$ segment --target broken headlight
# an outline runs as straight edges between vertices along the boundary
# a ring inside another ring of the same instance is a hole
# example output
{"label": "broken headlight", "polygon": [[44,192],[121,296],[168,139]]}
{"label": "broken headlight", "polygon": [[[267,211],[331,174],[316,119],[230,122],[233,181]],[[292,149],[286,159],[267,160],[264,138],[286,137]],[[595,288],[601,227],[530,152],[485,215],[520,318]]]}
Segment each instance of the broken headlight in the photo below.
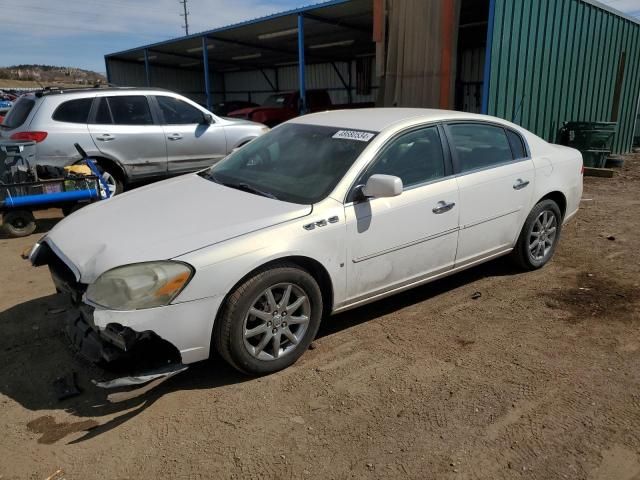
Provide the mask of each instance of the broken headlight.
{"label": "broken headlight", "polygon": [[168,305],[182,290],[186,286],[193,274],[193,268],[184,263],[172,261],[158,261],[133,264],[112,269],[100,275],[96,281],[87,288],[86,297],[89,302],[113,310],[135,310]]}

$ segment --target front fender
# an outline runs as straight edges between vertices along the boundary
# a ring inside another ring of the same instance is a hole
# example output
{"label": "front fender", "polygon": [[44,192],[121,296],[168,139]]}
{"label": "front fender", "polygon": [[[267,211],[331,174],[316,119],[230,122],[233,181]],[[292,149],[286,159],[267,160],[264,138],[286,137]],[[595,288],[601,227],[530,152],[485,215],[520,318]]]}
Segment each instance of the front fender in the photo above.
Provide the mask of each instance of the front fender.
{"label": "front fender", "polygon": [[[346,256],[345,243],[346,231],[344,209],[339,203],[329,199],[331,206],[319,209],[315,205],[313,212],[308,216],[223,242],[176,258],[194,266],[196,273],[193,279],[175,301],[182,302],[220,295],[226,296],[237,283],[251,272],[268,263],[290,257],[304,257],[314,260],[323,266],[329,275],[333,288],[334,304],[341,301],[346,289]],[[309,223],[326,219],[337,215],[340,221],[310,230],[303,228]]]}

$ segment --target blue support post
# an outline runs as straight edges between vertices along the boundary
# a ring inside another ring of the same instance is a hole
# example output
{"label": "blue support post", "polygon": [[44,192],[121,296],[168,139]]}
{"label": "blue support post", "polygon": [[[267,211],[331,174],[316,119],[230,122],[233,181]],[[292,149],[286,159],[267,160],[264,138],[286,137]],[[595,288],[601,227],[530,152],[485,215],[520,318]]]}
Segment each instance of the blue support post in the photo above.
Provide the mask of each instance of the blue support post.
{"label": "blue support post", "polygon": [[306,91],[305,64],[305,53],[304,30],[304,17],[302,14],[298,14],[298,46],[299,68],[299,82],[300,104],[300,113],[303,114],[307,112]]}
{"label": "blue support post", "polygon": [[149,87],[151,86],[150,75],[149,55],[147,49],[145,49],[144,52],[144,62],[145,68],[146,86]]}
{"label": "blue support post", "polygon": [[202,49],[204,72],[204,76],[205,90],[207,110],[211,110],[212,106],[212,103],[210,87],[209,68],[209,64],[207,38],[206,36],[202,36]]}
{"label": "blue support post", "polygon": [[491,70],[491,56],[493,35],[495,16],[495,6],[496,0],[490,0],[489,6],[488,21],[486,44],[485,59],[483,77],[483,86],[482,97],[481,114],[488,114],[489,91]]}

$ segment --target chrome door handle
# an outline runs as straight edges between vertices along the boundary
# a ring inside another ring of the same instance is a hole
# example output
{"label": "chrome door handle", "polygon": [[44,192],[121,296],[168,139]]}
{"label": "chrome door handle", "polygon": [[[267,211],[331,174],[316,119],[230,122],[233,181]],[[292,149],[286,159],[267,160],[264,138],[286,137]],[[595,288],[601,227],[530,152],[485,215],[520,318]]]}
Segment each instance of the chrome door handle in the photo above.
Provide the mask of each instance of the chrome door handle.
{"label": "chrome door handle", "polygon": [[439,214],[444,213],[450,210],[455,206],[455,202],[447,203],[444,201],[439,201],[436,207],[432,209],[432,213]]}
{"label": "chrome door handle", "polygon": [[178,134],[172,134],[168,136],[168,139],[173,141],[182,139],[183,138],[182,135]]}
{"label": "chrome door handle", "polygon": [[530,182],[529,181],[525,181],[521,179],[517,179],[516,183],[512,186],[515,190],[519,190],[524,188],[529,185]]}
{"label": "chrome door handle", "polygon": [[110,141],[115,139],[115,137],[109,134],[104,134],[99,136],[98,137],[97,135],[96,140],[103,141]]}

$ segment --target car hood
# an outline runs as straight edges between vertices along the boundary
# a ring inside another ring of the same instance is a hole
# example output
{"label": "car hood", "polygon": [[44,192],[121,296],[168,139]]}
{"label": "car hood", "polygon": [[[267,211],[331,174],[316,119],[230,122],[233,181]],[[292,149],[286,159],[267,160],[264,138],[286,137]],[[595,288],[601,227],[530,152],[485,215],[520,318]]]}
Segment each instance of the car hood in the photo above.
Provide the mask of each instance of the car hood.
{"label": "car hood", "polygon": [[114,267],[139,262],[168,259],[280,223],[288,221],[310,214],[313,207],[284,202],[222,186],[195,174],[190,174],[147,186],[86,207],[61,221],[47,235],[45,240],[58,255],[70,265],[82,283],[92,283],[100,274]]}
{"label": "car hood", "polygon": [[273,112],[271,111],[279,112],[285,109],[282,107],[269,107],[264,106],[260,107],[250,107],[237,110],[230,112],[228,115],[232,117],[236,116],[245,117],[252,113],[261,112]]}
{"label": "car hood", "polygon": [[252,121],[242,118],[237,118],[222,116],[221,118],[230,124],[235,125],[249,125],[259,127],[263,127],[263,125],[257,122]]}

